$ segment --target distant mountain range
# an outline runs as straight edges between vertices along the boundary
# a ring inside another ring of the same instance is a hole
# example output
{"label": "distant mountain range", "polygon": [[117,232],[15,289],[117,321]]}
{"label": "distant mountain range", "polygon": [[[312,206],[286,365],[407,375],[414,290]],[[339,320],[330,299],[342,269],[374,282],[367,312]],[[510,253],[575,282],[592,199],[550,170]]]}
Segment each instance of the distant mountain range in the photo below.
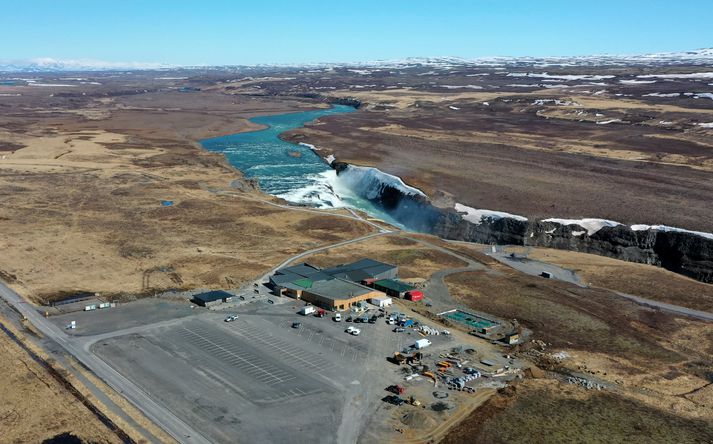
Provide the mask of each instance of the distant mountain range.
{"label": "distant mountain range", "polygon": [[341,63],[275,64],[247,65],[200,66],[180,66],[158,63],[128,62],[109,62],[94,60],[62,60],[50,58],[33,59],[26,61],[0,62],[0,72],[31,73],[54,72],[117,71],[192,69],[221,69],[241,66],[246,67],[256,66],[265,67],[271,66],[294,67],[340,67],[399,68],[425,66],[436,68],[450,68],[460,66],[501,66],[505,65],[546,66],[585,66],[650,65],[704,65],[713,64],[713,47],[689,51],[647,54],[641,55],[606,55],[547,57],[486,57],[470,59],[455,57],[414,57],[396,60],[382,60],[362,62]]}

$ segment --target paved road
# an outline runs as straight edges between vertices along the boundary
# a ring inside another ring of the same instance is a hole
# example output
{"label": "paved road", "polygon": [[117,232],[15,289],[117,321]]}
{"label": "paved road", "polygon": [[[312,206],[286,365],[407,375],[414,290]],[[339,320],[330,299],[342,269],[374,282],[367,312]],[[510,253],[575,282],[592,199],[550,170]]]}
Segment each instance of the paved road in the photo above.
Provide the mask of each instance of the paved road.
{"label": "paved road", "polygon": [[99,358],[82,347],[81,342],[72,337],[38,313],[32,305],[27,302],[17,293],[2,283],[0,283],[0,296],[27,318],[43,335],[52,339],[114,389],[138,408],[150,419],[181,443],[194,444],[207,444],[211,442],[161,405],[157,403],[146,393]]}
{"label": "paved road", "polygon": [[[488,252],[486,254],[502,263],[522,272],[530,275],[539,276],[542,271],[547,271],[552,273],[553,278],[571,283],[583,287],[587,287],[580,280],[576,273],[549,263],[527,259],[517,258],[511,258],[508,254],[499,252],[494,253]],[[706,321],[713,321],[713,313],[693,309],[650,299],[634,295],[623,293],[608,289],[618,296],[628,299],[638,304],[658,309],[679,315],[695,318]],[[452,241],[455,243],[467,243],[465,242]]]}
{"label": "paved road", "polygon": [[672,313],[686,316],[713,322],[713,313],[697,310],[653,300],[629,294],[613,291],[616,294],[622,297],[633,301],[639,304],[655,308]]}

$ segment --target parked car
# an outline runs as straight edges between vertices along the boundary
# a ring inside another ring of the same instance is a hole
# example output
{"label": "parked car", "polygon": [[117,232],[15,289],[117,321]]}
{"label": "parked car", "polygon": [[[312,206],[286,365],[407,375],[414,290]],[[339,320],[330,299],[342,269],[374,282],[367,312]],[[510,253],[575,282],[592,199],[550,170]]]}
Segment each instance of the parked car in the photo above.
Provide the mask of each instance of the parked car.
{"label": "parked car", "polygon": [[230,322],[234,321],[238,319],[238,315],[229,315],[223,320],[226,322]]}
{"label": "parked car", "polygon": [[301,322],[298,322],[296,321],[292,323],[292,328],[293,328],[297,329],[301,327]]}
{"label": "parked car", "polygon": [[353,330],[351,332],[352,335],[356,336],[360,334],[361,330],[357,328],[353,328]]}
{"label": "parked car", "polygon": [[374,316],[371,317],[368,322],[372,324],[376,323],[376,322],[378,318],[375,314]]}
{"label": "parked car", "polygon": [[389,395],[385,397],[382,400],[388,403],[398,406],[405,404],[405,400],[400,397],[401,396],[393,395]]}
{"label": "parked car", "polygon": [[393,332],[398,332],[396,333],[403,332],[405,331],[405,328],[401,327],[397,327],[393,329]]}
{"label": "parked car", "polygon": [[352,316],[348,316],[345,321],[348,322],[352,322],[353,320]]}
{"label": "parked car", "polygon": [[334,317],[334,321],[337,322],[341,322],[342,318],[341,314],[340,313],[336,313]]}
{"label": "parked car", "polygon": [[346,332],[350,334],[356,329],[355,327],[351,326],[350,326],[346,328],[345,331]]}

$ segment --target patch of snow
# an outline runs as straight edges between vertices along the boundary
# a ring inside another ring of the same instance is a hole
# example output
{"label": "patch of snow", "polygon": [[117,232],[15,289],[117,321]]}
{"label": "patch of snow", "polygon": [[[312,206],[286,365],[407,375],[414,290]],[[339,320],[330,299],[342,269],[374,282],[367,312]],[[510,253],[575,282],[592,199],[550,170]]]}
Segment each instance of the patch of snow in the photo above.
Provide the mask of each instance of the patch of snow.
{"label": "patch of snow", "polygon": [[477,73],[475,74],[467,74],[466,77],[470,77],[487,76],[491,74],[489,73]]}
{"label": "patch of snow", "polygon": [[698,99],[699,98],[708,98],[713,100],[713,93],[696,93],[694,97],[694,98]]}
{"label": "patch of snow", "polygon": [[619,83],[624,84],[652,84],[658,82],[655,80],[619,80]]}
{"label": "patch of snow", "polygon": [[563,106],[582,106],[578,103],[573,101],[566,100],[552,99],[537,99],[531,104],[541,106],[551,104]]}
{"label": "patch of snow", "polygon": [[372,73],[372,71],[371,70],[353,69],[348,69],[348,71],[361,75],[368,75]]}
{"label": "patch of snow", "polygon": [[622,120],[620,119],[608,119],[610,120],[601,121],[597,121],[596,124],[599,125],[606,125],[608,124],[622,122]]}
{"label": "patch of snow", "polygon": [[651,230],[665,232],[678,232],[692,234],[700,236],[709,239],[713,240],[713,233],[694,231],[663,225],[651,225],[638,224],[630,226],[633,231],[642,231]]}
{"label": "patch of snow", "polygon": [[453,106],[449,106],[450,109],[455,110],[460,110],[460,108],[458,107]]}
{"label": "patch of snow", "polygon": [[713,128],[713,122],[708,122],[710,123],[698,123],[695,125],[705,128]]}
{"label": "patch of snow", "polygon": [[507,76],[516,77],[532,77],[536,78],[557,79],[568,81],[573,80],[601,80],[610,79],[616,77],[613,75],[568,75],[564,74],[560,75],[551,75],[547,73],[531,73],[508,73]]}
{"label": "patch of snow", "polygon": [[483,102],[481,103],[485,106],[489,106],[489,102]]}
{"label": "patch of snow", "polygon": [[457,202],[454,207],[456,211],[462,214],[463,219],[464,219],[475,224],[480,224],[488,219],[495,220],[503,218],[510,218],[521,221],[528,221],[525,217],[504,212],[481,209],[477,209],[463,205]]}
{"label": "patch of snow", "polygon": [[553,234],[557,229],[558,228],[554,228],[550,230],[545,230],[545,233],[548,234]]}
{"label": "patch of snow", "polygon": [[448,89],[483,89],[483,87],[482,86],[474,85],[435,85],[435,86]]}
{"label": "patch of snow", "polygon": [[307,147],[308,148],[314,151],[319,151],[319,150],[315,145],[306,143],[304,142],[299,142],[298,145]]}
{"label": "patch of snow", "polygon": [[572,231],[572,235],[575,236],[580,236],[586,233],[586,231]]}
{"label": "patch of snow", "polygon": [[713,79],[713,72],[703,72],[699,73],[673,74],[660,74],[642,75],[638,75],[637,78],[653,78],[676,79]]}
{"label": "patch of snow", "polygon": [[187,77],[156,77],[153,79],[158,80],[184,80],[189,78]]}
{"label": "patch of snow", "polygon": [[592,235],[604,227],[614,227],[622,224],[609,220],[592,218],[576,219],[566,219],[550,218],[548,219],[544,219],[543,222],[551,222],[558,223],[562,225],[577,225],[585,229],[590,236]]}
{"label": "patch of snow", "polygon": [[528,88],[538,88],[543,86],[539,84],[509,84],[505,86],[511,87]]}
{"label": "patch of snow", "polygon": [[671,121],[666,121],[662,120],[658,122],[661,125],[671,125],[674,123]]}
{"label": "patch of snow", "polygon": [[44,83],[28,82],[28,86],[45,87],[75,87],[78,85],[72,84],[58,84]]}
{"label": "patch of snow", "polygon": [[654,92],[656,93],[650,93],[642,95],[645,97],[651,96],[649,97],[678,97],[682,94],[680,93],[662,93]]}

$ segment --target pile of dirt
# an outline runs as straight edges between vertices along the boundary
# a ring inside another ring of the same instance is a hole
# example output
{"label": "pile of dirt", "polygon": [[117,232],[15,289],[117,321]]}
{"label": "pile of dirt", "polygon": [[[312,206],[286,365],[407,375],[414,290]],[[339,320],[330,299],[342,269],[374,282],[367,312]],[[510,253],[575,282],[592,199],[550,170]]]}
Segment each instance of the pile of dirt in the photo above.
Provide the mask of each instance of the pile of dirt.
{"label": "pile of dirt", "polygon": [[452,403],[441,401],[432,404],[431,407],[432,410],[439,412],[450,410],[454,408],[454,406]]}
{"label": "pile of dirt", "polygon": [[416,411],[408,412],[401,417],[400,421],[406,426],[413,428],[426,428],[430,429],[436,426],[436,421],[432,418],[427,415],[422,411]]}

